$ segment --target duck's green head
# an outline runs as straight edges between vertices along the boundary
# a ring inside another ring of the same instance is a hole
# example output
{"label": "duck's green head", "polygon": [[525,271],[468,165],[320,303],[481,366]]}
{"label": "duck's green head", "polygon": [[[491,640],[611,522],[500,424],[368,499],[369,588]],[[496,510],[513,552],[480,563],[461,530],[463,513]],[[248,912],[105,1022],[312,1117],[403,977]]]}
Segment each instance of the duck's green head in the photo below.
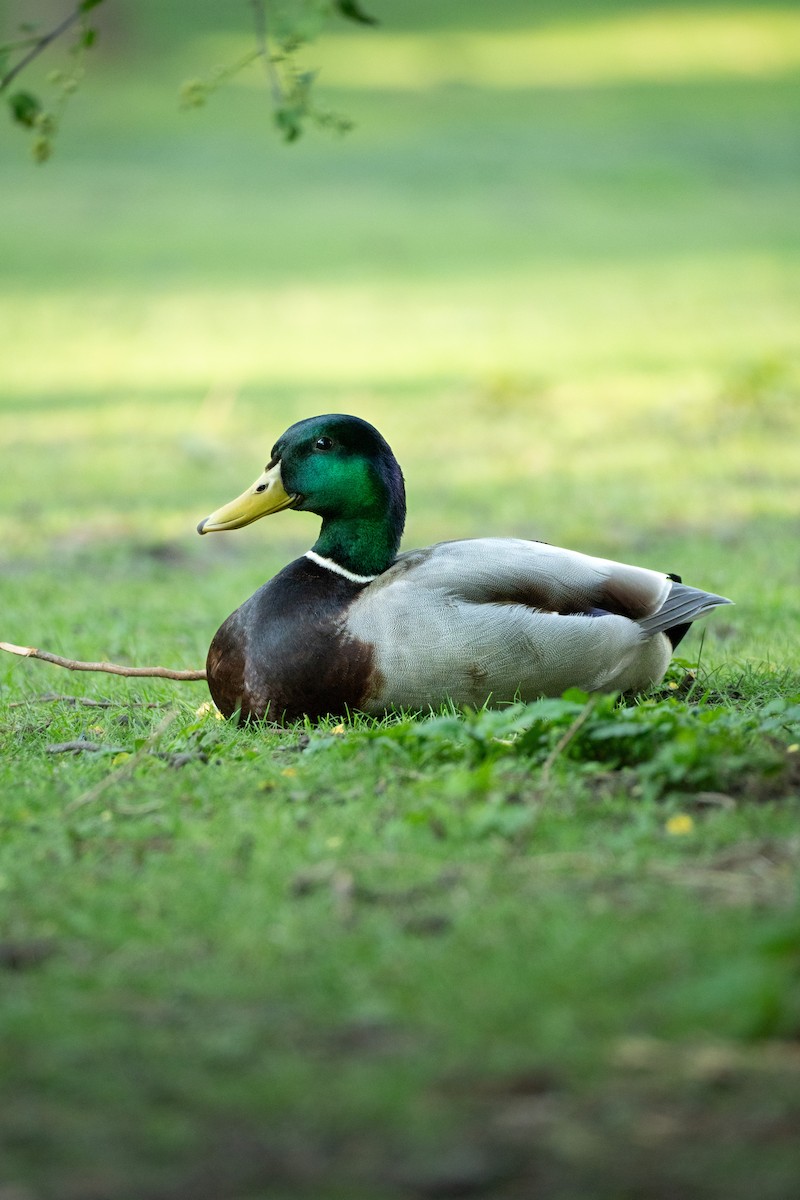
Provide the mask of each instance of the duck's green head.
{"label": "duck's green head", "polygon": [[389,566],[397,554],[405,518],[405,496],[402,472],[387,442],[373,426],[359,418],[342,414],[331,414],[305,419],[290,427],[274,445],[265,471],[245,493],[210,515],[197,526],[199,534],[237,528],[288,507],[321,515],[323,527],[313,550],[360,575],[377,574]]}

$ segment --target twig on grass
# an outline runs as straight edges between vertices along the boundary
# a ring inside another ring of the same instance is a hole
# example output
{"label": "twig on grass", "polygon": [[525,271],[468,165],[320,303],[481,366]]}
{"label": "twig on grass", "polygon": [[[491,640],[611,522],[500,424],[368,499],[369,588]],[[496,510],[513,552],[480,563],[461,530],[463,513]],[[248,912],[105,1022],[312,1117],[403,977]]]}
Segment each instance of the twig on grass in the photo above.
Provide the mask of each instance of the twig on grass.
{"label": "twig on grass", "polygon": [[123,816],[136,817],[145,816],[160,811],[164,803],[160,800],[137,806],[131,806],[118,803],[115,806],[115,812],[119,815]]}
{"label": "twig on grass", "polygon": [[69,815],[97,799],[111,784],[132,773],[136,767],[152,750],[169,726],[178,716],[178,708],[173,708],[165,716],[145,742],[116,769],[111,772],[97,784],[71,801],[64,810],[65,815]]}
{"label": "twig on grass", "polygon": [[37,648],[21,646],[6,642],[0,642],[0,650],[20,656],[39,659],[69,670],[109,673],[129,677],[156,677],[182,681],[194,681],[207,679],[205,670],[175,670],[159,666],[149,667],[129,667],[106,662],[88,662],[70,659]]}
{"label": "twig on grass", "polygon": [[77,739],[65,742],[46,745],[46,752],[52,754],[70,753],[75,754],[83,753],[114,754],[122,752],[120,746],[115,747],[86,740]]}
{"label": "twig on grass", "polygon": [[541,784],[543,788],[547,786],[553,765],[560,755],[576,735],[591,713],[597,702],[597,695],[592,695],[551,751],[543,764],[541,776]]}

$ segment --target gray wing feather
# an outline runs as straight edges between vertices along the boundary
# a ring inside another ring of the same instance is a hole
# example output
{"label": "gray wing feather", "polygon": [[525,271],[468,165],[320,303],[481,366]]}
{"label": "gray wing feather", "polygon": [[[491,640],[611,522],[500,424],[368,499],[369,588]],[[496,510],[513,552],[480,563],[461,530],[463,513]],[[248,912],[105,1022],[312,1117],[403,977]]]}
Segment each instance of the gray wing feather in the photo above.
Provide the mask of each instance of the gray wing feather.
{"label": "gray wing feather", "polygon": [[388,587],[411,570],[420,586],[450,593],[465,601],[475,603],[518,603],[543,612],[580,613],[599,608],[637,621],[655,615],[668,597],[671,582],[664,573],[586,555],[547,544],[516,539],[485,538],[438,544],[423,550],[401,555],[395,565],[380,578],[380,585]]}

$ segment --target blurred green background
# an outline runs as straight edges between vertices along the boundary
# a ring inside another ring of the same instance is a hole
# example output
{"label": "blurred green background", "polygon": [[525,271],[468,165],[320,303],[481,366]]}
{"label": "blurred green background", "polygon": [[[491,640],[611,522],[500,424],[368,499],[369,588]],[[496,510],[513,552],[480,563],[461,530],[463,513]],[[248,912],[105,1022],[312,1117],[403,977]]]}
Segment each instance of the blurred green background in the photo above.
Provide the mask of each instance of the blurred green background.
{"label": "blurred green background", "polygon": [[[289,148],[274,134],[261,64],[255,63],[200,110],[179,111],[180,84],[237,58],[253,44],[248,4],[109,2],[97,11],[101,38],[65,116],[52,162],[34,167],[23,135],[7,123],[0,134],[0,424],[5,466],[0,484],[0,554],[5,570],[2,637],[92,656],[157,654],[196,663],[219,620],[287,557],[311,544],[315,519],[290,515],[220,540],[195,538],[196,520],[251,482],[274,440],[290,422],[316,412],[349,410],[377,423],[395,449],[408,477],[410,515],[405,545],[492,532],[528,535],[669,570],[738,601],[732,617],[708,622],[707,662],[797,663],[800,385],[800,13],[793,5],[373,2],[376,30],[339,22],[304,53],[319,68],[318,101],[357,122],[346,138],[312,132]],[[63,8],[53,2],[9,5],[6,18],[55,22]],[[28,77],[37,87],[65,56],[55,46]]]}

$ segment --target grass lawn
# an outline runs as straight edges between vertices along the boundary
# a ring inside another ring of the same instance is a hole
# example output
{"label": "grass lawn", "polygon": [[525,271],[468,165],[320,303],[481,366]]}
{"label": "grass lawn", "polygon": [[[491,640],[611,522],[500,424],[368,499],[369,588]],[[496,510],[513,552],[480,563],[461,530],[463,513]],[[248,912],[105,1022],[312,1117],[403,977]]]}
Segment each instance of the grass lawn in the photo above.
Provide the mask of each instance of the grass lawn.
{"label": "grass lawn", "polygon": [[380,30],[348,33],[319,46],[324,99],[358,123],[343,141],[312,133],[291,149],[275,141],[256,69],[194,113],[177,112],[178,84],[247,48],[247,25],[217,28],[219,6],[151,3],[108,32],[107,47],[72,102],[51,163],[35,169],[16,130],[2,130],[0,206],[0,638],[86,659],[197,668],[218,625],[246,596],[316,537],[316,518],[285,513],[234,535],[198,539],[196,521],[249,484],[287,424],[320,411],[354,411],[382,429],[404,467],[411,508],[404,546],[486,534],[526,535],[665,570],[736,601],[689,635],[663,687],[638,704],[574,696],[507,711],[331,721],[318,728],[238,729],[216,718],[203,685],[72,674],[5,655],[0,662],[0,1180],[1,1200],[422,1200],[429,1197],[794,1200],[800,1175],[800,567],[800,214],[797,16],[789,6],[597,6],[498,4],[495,24],[478,5],[382,5]]}

